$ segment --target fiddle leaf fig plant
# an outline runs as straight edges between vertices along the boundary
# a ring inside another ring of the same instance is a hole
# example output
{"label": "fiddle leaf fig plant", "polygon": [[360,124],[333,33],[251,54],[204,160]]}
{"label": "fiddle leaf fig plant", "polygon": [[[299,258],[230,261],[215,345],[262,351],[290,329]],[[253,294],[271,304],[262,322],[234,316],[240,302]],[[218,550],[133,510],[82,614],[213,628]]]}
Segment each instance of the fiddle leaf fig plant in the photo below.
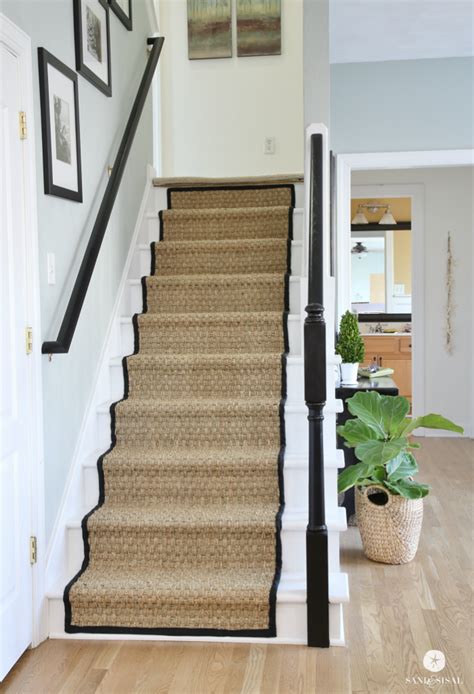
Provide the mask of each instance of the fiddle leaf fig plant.
{"label": "fiddle leaf fig plant", "polygon": [[463,433],[463,428],[438,414],[431,414],[414,418],[408,417],[410,402],[402,396],[381,395],[374,391],[357,393],[347,401],[349,411],[355,418],[347,420],[345,424],[337,427],[337,432],[345,441],[346,446],[355,448],[355,455],[360,462],[345,469],[338,477],[338,489],[340,493],[354,486],[382,485],[391,493],[410,499],[424,498],[429,492],[429,486],[413,480],[418,471],[418,465],[412,451],[420,447],[418,443],[411,442],[409,436],[415,430],[422,427]]}

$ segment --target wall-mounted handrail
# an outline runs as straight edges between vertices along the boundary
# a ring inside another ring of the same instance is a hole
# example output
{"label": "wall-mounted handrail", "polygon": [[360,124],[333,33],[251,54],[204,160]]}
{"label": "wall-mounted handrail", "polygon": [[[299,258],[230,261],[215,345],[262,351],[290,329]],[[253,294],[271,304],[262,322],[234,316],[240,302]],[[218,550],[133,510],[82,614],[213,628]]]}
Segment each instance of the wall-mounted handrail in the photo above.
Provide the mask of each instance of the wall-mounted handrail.
{"label": "wall-mounted handrail", "polygon": [[307,584],[307,630],[309,646],[329,647],[329,596],[328,537],[325,515],[323,427],[323,410],[326,400],[326,340],[323,297],[324,275],[324,247],[323,243],[324,219],[324,200],[325,192],[323,134],[313,132],[310,136],[309,188],[308,239],[308,303],[304,329],[305,399],[308,410],[309,432],[309,511],[306,538]]}
{"label": "wall-mounted handrail", "polygon": [[102,200],[78,273],[56,340],[44,342],[42,346],[42,354],[67,353],[71,344],[89,285],[120,185],[131,148],[163,45],[164,41],[163,37],[147,39],[151,49],[143,75],[134,101]]}

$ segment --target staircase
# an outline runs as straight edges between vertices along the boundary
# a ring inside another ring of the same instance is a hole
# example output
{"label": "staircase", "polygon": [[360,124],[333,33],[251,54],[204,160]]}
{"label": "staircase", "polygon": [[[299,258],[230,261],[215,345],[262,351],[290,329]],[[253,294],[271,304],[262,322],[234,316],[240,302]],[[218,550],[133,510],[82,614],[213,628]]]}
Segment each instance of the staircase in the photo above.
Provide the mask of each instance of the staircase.
{"label": "staircase", "polygon": [[[98,458],[111,446],[111,404],[123,398],[126,387],[122,358],[135,352],[138,322],[141,332],[140,358],[133,368],[139,372],[141,366],[150,364],[156,346],[162,356],[154,371],[156,382],[144,385],[153,389],[165,388],[178,333],[166,330],[167,324],[176,330],[176,317],[158,311],[138,319],[133,316],[143,312],[143,277],[150,274],[151,263],[157,262],[156,284],[171,286],[177,262],[184,273],[193,271],[194,241],[187,239],[184,253],[179,240],[160,251],[160,243],[175,182],[167,188],[150,182],[145,194],[119,299],[97,378],[97,384],[83,430],[53,541],[48,564],[49,637],[54,638],[183,638],[181,634],[120,633],[80,632],[71,634],[65,633],[64,588],[81,568],[84,558],[82,519],[97,503],[99,497]],[[304,402],[302,338],[307,289],[304,266],[303,239],[303,184],[295,184],[295,204],[289,213],[293,236],[291,243],[291,272],[288,283],[289,309],[287,320],[286,399],[284,410],[286,437],[283,471],[285,506],[281,521],[281,574],[276,596],[276,636],[264,635],[226,636],[226,640],[306,643],[305,533],[307,522],[307,409]],[[335,417],[341,404],[330,397],[334,390],[334,367],[337,362],[332,343],[334,282],[328,277],[325,281],[328,369],[328,401],[324,414],[326,516],[329,536],[330,639],[332,645],[344,645],[342,605],[348,598],[347,578],[339,567],[339,533],[346,528],[345,511],[337,507],[337,471],[343,464],[342,452],[336,450]],[[232,256],[232,267],[237,274],[268,272],[256,247],[270,251],[275,244],[271,237],[253,239],[255,212],[244,215],[237,227],[232,224],[232,209],[227,210],[226,223],[206,202],[201,213],[213,238],[207,240],[210,264],[207,270],[213,272],[217,261],[225,269],[226,257],[219,257],[219,238],[226,238],[227,247],[232,244],[233,228],[239,241]],[[212,325],[202,331],[203,290],[210,277],[204,266],[200,277],[195,275],[187,294],[188,325],[178,340],[200,345],[199,365],[214,351],[212,335],[222,336],[222,350],[240,350],[236,340],[242,339],[242,332],[233,334],[229,319],[221,314],[207,315]],[[230,369],[223,355],[219,364],[228,386],[238,393],[243,372],[248,375],[262,366],[256,356],[233,360]],[[247,314],[249,335],[255,334],[252,323],[271,332],[275,324],[270,314],[257,310]],[[173,220],[175,238],[185,239],[191,210],[182,208]],[[196,635],[186,634],[187,639],[219,640],[224,634],[201,633]],[[182,389],[190,385],[183,371]],[[211,275],[212,282],[219,282],[219,272]],[[251,181],[249,187],[266,183]],[[146,299],[153,301],[153,288]],[[157,251],[152,256],[152,246],[155,242]],[[202,341],[203,334],[212,337]],[[281,212],[271,211],[276,218]],[[277,327],[282,328],[281,315]],[[258,352],[258,343],[251,348]]]}

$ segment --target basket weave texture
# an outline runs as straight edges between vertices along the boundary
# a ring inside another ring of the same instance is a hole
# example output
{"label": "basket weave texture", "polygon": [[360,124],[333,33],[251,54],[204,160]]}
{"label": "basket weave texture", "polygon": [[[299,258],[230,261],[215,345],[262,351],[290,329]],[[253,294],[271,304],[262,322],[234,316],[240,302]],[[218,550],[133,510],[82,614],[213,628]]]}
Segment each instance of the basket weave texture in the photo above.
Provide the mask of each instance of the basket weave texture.
{"label": "basket weave texture", "polygon": [[282,498],[280,465],[284,441],[283,420],[285,327],[288,293],[287,280],[292,188],[287,188],[175,191],[170,195],[173,208],[161,214],[162,241],[152,245],[155,272],[143,282],[146,311],[135,319],[136,353],[125,360],[127,396],[113,407],[113,446],[99,461],[103,496],[98,506],[83,521],[87,563],[66,590],[66,616],[70,610],[69,630],[174,630],[275,631],[275,589],[281,565],[279,535]]}
{"label": "basket weave texture", "polygon": [[[400,496],[390,494],[382,487],[376,485],[363,488],[356,487],[355,494],[357,521],[361,535],[365,555],[373,561],[390,564],[402,564],[410,562],[416,555],[421,531],[423,515],[423,499],[410,500]],[[389,498],[385,505],[378,505],[371,501],[369,496],[370,492],[381,492]]]}

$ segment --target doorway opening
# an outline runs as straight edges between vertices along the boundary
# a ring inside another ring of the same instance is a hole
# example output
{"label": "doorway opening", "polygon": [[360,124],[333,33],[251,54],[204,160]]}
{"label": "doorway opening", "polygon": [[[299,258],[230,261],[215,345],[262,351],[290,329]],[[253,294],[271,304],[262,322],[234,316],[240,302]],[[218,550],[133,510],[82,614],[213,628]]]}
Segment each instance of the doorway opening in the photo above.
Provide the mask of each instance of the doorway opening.
{"label": "doorway opening", "polygon": [[355,197],[358,188],[354,186],[351,205],[351,310],[358,315],[360,332],[363,336],[366,351],[364,365],[369,368],[377,368],[379,376],[388,376],[394,380],[401,395],[412,401],[411,355],[412,349],[412,230],[411,197]]}

